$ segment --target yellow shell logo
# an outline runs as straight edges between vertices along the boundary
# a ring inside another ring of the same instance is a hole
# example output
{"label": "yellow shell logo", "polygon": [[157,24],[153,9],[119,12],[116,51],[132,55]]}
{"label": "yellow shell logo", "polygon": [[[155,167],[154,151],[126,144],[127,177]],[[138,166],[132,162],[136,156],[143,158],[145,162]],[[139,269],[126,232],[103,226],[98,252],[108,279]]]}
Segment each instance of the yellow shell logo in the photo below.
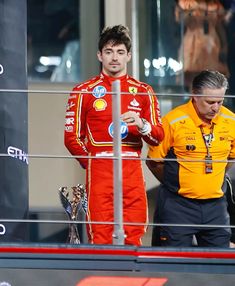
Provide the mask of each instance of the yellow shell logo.
{"label": "yellow shell logo", "polygon": [[107,106],[107,104],[105,100],[101,99],[98,99],[94,101],[93,107],[94,107],[96,111],[100,111],[105,110],[105,109]]}

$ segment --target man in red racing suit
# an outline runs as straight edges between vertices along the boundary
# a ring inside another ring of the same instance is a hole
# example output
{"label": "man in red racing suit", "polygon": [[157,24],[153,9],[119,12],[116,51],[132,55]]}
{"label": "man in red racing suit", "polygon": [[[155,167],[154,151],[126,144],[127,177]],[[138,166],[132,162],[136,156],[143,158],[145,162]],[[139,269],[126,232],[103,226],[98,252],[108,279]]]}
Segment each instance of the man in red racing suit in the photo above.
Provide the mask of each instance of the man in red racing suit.
{"label": "man in red racing suit", "polygon": [[[120,80],[121,88],[121,119],[122,157],[128,157],[122,160],[123,174],[123,215],[125,238],[125,244],[137,245],[141,245],[141,238],[145,232],[145,223],[147,223],[147,204],[144,180],[142,170],[142,164],[139,158],[141,153],[142,143],[142,139],[147,143],[153,145],[158,145],[163,138],[164,134],[160,119],[160,113],[157,99],[151,87],[128,76],[125,71],[120,73],[111,73],[104,67],[100,75],[74,87],[73,92],[69,97],[66,112],[65,135],[65,145],[73,156],[81,156],[81,158],[77,158],[82,167],[86,169],[86,186],[88,198],[88,207],[87,218],[88,222],[104,222],[101,224],[89,224],[87,228],[90,243],[101,244],[111,244],[114,226],[110,222],[114,222],[113,207],[113,160],[109,158],[113,157],[113,133],[112,110],[112,82],[115,80]],[[112,49],[112,53],[119,53],[120,45],[109,41],[103,46],[108,48],[108,54]],[[127,29],[120,25],[108,29],[114,29],[120,27]],[[101,58],[104,66],[106,62],[106,58]],[[121,49],[125,49],[125,45],[121,44]],[[115,61],[121,63],[121,59]],[[101,53],[98,57],[102,57]]]}

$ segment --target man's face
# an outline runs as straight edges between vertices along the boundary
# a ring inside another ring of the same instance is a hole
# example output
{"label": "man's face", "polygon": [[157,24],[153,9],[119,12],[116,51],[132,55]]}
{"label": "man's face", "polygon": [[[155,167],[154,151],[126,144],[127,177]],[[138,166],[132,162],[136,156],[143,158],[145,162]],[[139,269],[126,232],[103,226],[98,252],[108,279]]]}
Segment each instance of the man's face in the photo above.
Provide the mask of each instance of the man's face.
{"label": "man's face", "polygon": [[103,47],[102,52],[98,51],[97,55],[100,62],[102,62],[102,69],[104,73],[110,76],[117,77],[124,76],[127,72],[127,63],[130,61],[131,57],[131,53],[126,51],[127,50],[124,44],[115,45],[115,46],[111,43],[109,43]]}
{"label": "man's face", "polygon": [[193,98],[194,106],[196,110],[198,115],[204,122],[209,123],[210,123],[213,118],[218,114],[223,103],[225,93],[225,89],[224,88],[216,89],[204,88],[202,94],[206,96],[193,96]]}

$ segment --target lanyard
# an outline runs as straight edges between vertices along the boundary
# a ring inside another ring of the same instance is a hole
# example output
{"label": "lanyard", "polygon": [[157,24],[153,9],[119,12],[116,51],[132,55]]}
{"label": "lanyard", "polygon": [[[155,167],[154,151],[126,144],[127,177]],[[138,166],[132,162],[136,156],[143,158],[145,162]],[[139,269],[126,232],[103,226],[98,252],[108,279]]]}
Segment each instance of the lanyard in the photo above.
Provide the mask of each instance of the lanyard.
{"label": "lanyard", "polygon": [[207,155],[210,155],[209,148],[211,148],[211,145],[214,138],[213,132],[214,128],[214,124],[213,122],[210,129],[210,133],[209,134],[205,134],[204,130],[203,129],[201,125],[200,127],[201,133],[207,150]]}
{"label": "lanyard", "polygon": [[202,127],[200,126],[201,133],[204,141],[207,152],[206,156],[205,157],[205,173],[208,174],[213,172],[212,159],[212,155],[211,157],[210,151],[211,145],[214,138],[213,132],[214,128],[214,123],[212,123],[210,130],[210,134],[205,134],[205,133]]}

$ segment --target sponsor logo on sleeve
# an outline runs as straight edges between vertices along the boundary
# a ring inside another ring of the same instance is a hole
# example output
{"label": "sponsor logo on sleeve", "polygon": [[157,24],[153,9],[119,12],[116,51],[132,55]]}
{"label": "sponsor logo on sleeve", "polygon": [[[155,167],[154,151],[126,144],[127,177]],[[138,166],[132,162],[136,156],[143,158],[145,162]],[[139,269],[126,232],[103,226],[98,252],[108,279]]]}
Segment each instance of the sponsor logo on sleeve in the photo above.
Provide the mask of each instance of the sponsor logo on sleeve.
{"label": "sponsor logo on sleeve", "polygon": [[66,111],[70,111],[69,110],[76,105],[75,104],[74,102],[69,102],[66,107]]}
{"label": "sponsor logo on sleeve", "polygon": [[74,118],[72,117],[68,117],[70,118],[65,118],[65,124],[68,125],[74,125]]}
{"label": "sponsor logo on sleeve", "polygon": [[66,112],[66,116],[74,116],[75,114],[75,112],[73,111],[69,111],[71,112]]}
{"label": "sponsor logo on sleeve", "polygon": [[70,101],[72,99],[78,98],[77,97],[76,93],[75,95],[70,95],[69,97]]}
{"label": "sponsor logo on sleeve", "polygon": [[65,126],[65,131],[68,132],[73,132],[74,129],[73,126],[69,125],[71,126]]}

